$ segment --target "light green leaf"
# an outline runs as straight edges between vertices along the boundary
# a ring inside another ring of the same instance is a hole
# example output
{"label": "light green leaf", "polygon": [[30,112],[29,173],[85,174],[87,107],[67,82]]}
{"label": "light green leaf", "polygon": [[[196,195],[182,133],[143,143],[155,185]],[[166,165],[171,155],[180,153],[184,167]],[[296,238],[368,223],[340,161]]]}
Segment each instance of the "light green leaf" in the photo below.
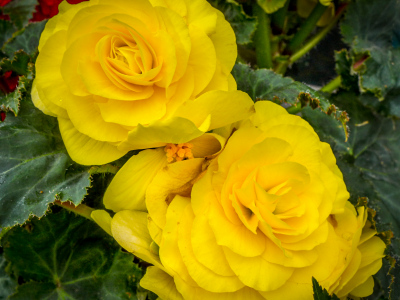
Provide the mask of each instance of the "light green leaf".
{"label": "light green leaf", "polygon": [[30,99],[22,101],[18,118],[8,114],[4,122],[0,123],[0,226],[5,227],[23,223],[31,215],[42,216],[45,212],[49,203],[53,202],[56,198],[62,201],[70,200],[76,205],[80,203],[86,194],[86,190],[90,185],[90,175],[87,167],[83,167],[73,163],[69,157],[63,144],[58,128],[57,120],[44,114],[34,107]]}
{"label": "light green leaf", "polygon": [[258,5],[262,7],[265,12],[269,14],[273,13],[284,6],[286,2],[286,1],[290,1],[288,0],[257,0]]}
{"label": "light green leaf", "polygon": [[40,219],[34,218],[24,226],[18,226],[11,229],[2,239],[5,257],[10,264],[9,269],[13,275],[21,277],[26,283],[18,286],[15,294],[11,296],[9,300],[24,299],[82,299],[89,300],[108,299],[112,300],[127,299],[136,300],[137,283],[142,276],[142,271],[133,262],[133,255],[122,252],[116,242],[93,222],[63,210],[58,213],[48,215]]}

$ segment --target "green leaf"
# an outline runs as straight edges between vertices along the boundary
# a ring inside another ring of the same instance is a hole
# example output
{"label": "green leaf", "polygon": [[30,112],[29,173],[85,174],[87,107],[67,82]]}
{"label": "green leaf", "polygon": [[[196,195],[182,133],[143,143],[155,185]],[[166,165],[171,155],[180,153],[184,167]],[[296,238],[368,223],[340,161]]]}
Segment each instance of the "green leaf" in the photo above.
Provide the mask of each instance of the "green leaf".
{"label": "green leaf", "polygon": [[351,74],[353,73],[352,68],[352,66],[354,62],[352,56],[351,58],[346,48],[334,53],[335,57],[335,61],[336,61],[335,67],[337,74],[341,76],[341,87],[347,90],[353,90],[357,89],[358,91],[358,79],[357,75]]}
{"label": "green leaf", "polygon": [[[16,283],[6,272],[5,269],[7,265],[7,262],[4,257],[2,253],[0,255],[0,300],[4,300],[15,291]],[[2,251],[1,247],[0,251]]]}
{"label": "green leaf", "polygon": [[15,116],[17,116],[19,112],[19,108],[20,102],[23,97],[27,92],[27,88],[28,86],[30,90],[30,80],[28,79],[24,76],[23,76],[19,78],[18,87],[12,92],[4,95],[0,95],[0,110],[5,111],[11,111],[13,112]]}
{"label": "green leaf", "polygon": [[331,105],[327,99],[320,93],[315,91],[307,85],[295,81],[288,77],[283,77],[270,70],[264,69],[253,70],[249,66],[239,63],[234,66],[232,73],[237,82],[238,89],[248,93],[254,101],[263,100],[270,100],[280,104],[290,104],[292,107],[287,110],[295,114],[305,106],[310,105],[313,109],[318,108],[327,114],[331,115],[342,123],[335,125],[341,127],[345,134],[345,140],[348,134],[346,123],[348,118],[346,112],[340,111],[335,106]]}
{"label": "green leaf", "polygon": [[351,46],[351,53],[352,59],[355,63],[349,72],[357,72],[360,77],[359,84],[360,90],[363,92],[367,91],[372,93],[378,98],[371,102],[371,98],[365,104],[375,107],[379,111],[387,115],[400,116],[400,74],[398,71],[400,68],[400,48],[396,48],[396,39],[398,32],[400,13],[400,2],[395,0],[378,1],[370,0],[357,0],[349,4],[348,11],[341,25],[341,29],[345,42]]}
{"label": "green leaf", "polygon": [[244,12],[241,4],[234,0],[208,0],[212,5],[224,13],[226,19],[231,25],[235,33],[236,37],[236,42],[241,45],[249,44],[257,26],[257,22],[256,18],[249,16]]}
{"label": "green leaf", "polygon": [[2,47],[4,43],[8,41],[16,30],[15,26],[9,21],[1,19],[0,20],[0,33],[1,31],[0,38],[0,47]]}
{"label": "green leaf", "polygon": [[29,20],[31,19],[35,10],[35,8],[38,4],[38,0],[33,0],[15,1],[16,0],[9,2],[3,9],[4,14],[9,15],[12,22],[19,28],[21,28],[27,25]]}
{"label": "green leaf", "polygon": [[25,51],[28,55],[33,56],[38,52],[37,48],[39,44],[39,40],[42,32],[47,21],[40,22],[31,23],[19,32],[3,46],[3,51],[11,58],[13,58],[15,52],[21,50]]}
{"label": "green leaf", "polygon": [[317,92],[316,92],[311,88],[288,77],[282,77],[282,75],[274,73],[272,70],[263,69],[253,70],[247,65],[239,63],[234,66],[232,73],[237,82],[238,89],[248,93],[254,101],[261,100],[271,100],[271,101],[288,103],[292,105],[297,105],[299,101],[298,97],[301,92],[309,93],[313,97],[319,99],[321,107],[326,110],[330,104],[327,99]]}
{"label": "green leaf", "polygon": [[0,62],[0,67],[1,73],[4,73],[11,70],[19,75],[27,75],[28,73],[28,64],[30,61],[30,57],[22,50],[18,50],[15,54],[13,59],[12,60],[5,58],[3,58]]}
{"label": "green leaf", "polygon": [[16,292],[9,300],[24,299],[84,299],[88,300],[109,299],[136,299],[137,282],[142,276],[142,271],[137,265],[133,264],[133,255],[122,252],[114,240],[109,236],[95,223],[61,209],[61,212],[48,215],[40,219],[34,218],[24,226],[18,226],[11,229],[2,239],[5,257],[10,263],[9,269],[12,274],[21,278],[26,282],[18,287]]}
{"label": "green leaf", "polygon": [[[337,163],[343,174],[345,182],[351,196],[350,200],[356,204],[358,197],[369,197],[369,206],[377,211],[377,227],[380,232],[390,230],[394,233],[394,237],[387,251],[390,256],[397,259],[396,267],[392,269],[390,275],[386,276],[385,271],[380,272],[378,277],[381,282],[381,287],[385,292],[385,296],[399,299],[400,295],[400,194],[399,186],[400,178],[400,130],[400,120],[389,119],[372,112],[362,104],[365,95],[359,95],[349,92],[341,92],[332,99],[334,103],[351,112],[349,125],[350,131],[350,136],[347,143],[344,143],[339,130],[329,125],[330,120],[324,114],[305,108],[302,113],[315,129],[322,140],[330,143],[337,159]],[[390,290],[386,283],[390,283],[390,276],[394,276]],[[388,261],[385,261],[385,270],[389,271]]]}
{"label": "green leaf", "polygon": [[86,194],[86,190],[90,185],[90,175],[87,168],[73,163],[66,151],[59,132],[57,119],[46,115],[34,107],[29,97],[22,102],[18,118],[8,114],[4,122],[0,123],[0,226],[5,227],[23,223],[31,215],[42,216],[45,212],[49,203],[53,202],[56,198],[62,201],[71,200],[76,206],[80,203]]}
{"label": "green leaf", "polygon": [[313,291],[314,300],[339,300],[339,298],[335,295],[333,293],[332,297],[331,294],[330,296],[326,289],[322,289],[322,288],[314,277],[312,277]]}

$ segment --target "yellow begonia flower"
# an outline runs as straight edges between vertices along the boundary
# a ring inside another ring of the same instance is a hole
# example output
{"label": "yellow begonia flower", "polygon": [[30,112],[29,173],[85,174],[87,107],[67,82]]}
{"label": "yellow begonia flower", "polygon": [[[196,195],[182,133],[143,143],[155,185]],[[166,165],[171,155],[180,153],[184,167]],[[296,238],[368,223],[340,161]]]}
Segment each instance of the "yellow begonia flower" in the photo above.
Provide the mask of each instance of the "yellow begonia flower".
{"label": "yellow begonia flower", "polygon": [[197,137],[210,130],[245,118],[252,103],[247,95],[236,90],[236,84],[230,72],[235,62],[237,54],[234,32],[220,11],[214,8],[205,0],[92,0],[74,5],[62,2],[59,7],[59,14],[49,20],[41,36],[36,64],[36,77],[33,84],[32,97],[34,104],[45,113],[58,118],[61,134],[70,155],[76,162],[87,165],[102,164],[118,159],[130,150],[157,147],[170,143],[184,143]]}
{"label": "yellow begonia flower", "polygon": [[322,5],[327,6],[328,6],[328,8],[318,21],[317,26],[323,27],[327,25],[331,22],[335,15],[335,7],[331,0],[297,0],[297,12],[301,18],[307,18],[310,14],[318,2],[319,1]]}
{"label": "yellow begonia flower", "polygon": [[[380,269],[385,245],[375,234],[364,207],[355,208],[348,200],[349,196],[334,156],[328,144],[321,142],[311,126],[298,116],[290,115],[280,106],[267,101],[260,101],[255,104],[255,114],[248,120],[240,123],[231,134],[222,149],[197,163],[192,159],[171,163],[159,171],[146,189],[146,207],[140,208],[147,211],[140,212],[130,206],[129,201],[119,200],[120,204],[129,206],[130,212],[120,210],[110,223],[112,235],[124,248],[153,264],[140,283],[145,287],[156,293],[163,299],[269,299],[313,299],[312,276],[331,293],[335,293],[344,300],[346,296],[363,297],[372,293],[373,283],[372,276]],[[121,189],[127,189],[129,184],[123,186],[125,178],[120,178]],[[191,166],[182,167],[182,163],[190,162]]]}

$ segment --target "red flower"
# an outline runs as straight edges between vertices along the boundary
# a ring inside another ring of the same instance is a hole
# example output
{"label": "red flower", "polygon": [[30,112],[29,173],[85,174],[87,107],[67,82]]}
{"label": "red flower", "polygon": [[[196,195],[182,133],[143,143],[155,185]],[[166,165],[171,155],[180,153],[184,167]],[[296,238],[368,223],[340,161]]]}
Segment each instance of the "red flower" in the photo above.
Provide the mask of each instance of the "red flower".
{"label": "red flower", "polygon": [[[4,6],[12,0],[0,0],[0,7],[3,7]],[[1,11],[0,13],[0,19],[7,20],[9,20],[9,16],[8,15],[4,15]]]}
{"label": "red flower", "polygon": [[2,76],[0,76],[0,90],[4,93],[9,93],[13,91],[14,91],[18,84],[19,76],[12,73],[12,71],[8,71]]}
{"label": "red flower", "polygon": [[[13,91],[14,91],[18,84],[19,76],[12,73],[12,71],[9,71],[4,74],[5,75],[0,76],[0,90],[4,93],[9,93]],[[6,116],[5,112],[0,111],[0,117],[2,123],[5,120]]]}
{"label": "red flower", "polygon": [[[36,10],[34,14],[32,19],[29,21],[33,22],[42,21],[42,20],[50,18],[58,14],[58,7],[62,0],[39,0],[39,5],[36,6]],[[66,1],[71,4],[75,4],[88,0],[68,0]]]}
{"label": "red flower", "polygon": [[4,6],[12,0],[0,0],[0,6],[3,7]]}

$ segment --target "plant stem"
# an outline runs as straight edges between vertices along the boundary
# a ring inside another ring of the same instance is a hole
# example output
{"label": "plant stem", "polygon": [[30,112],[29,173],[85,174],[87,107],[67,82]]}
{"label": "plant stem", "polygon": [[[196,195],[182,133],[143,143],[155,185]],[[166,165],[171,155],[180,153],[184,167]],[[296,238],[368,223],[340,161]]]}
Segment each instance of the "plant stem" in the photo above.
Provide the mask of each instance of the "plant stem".
{"label": "plant stem", "polygon": [[287,69],[289,63],[288,59],[287,61],[282,61],[277,65],[275,69],[274,68],[275,73],[279,74],[284,75]]}
{"label": "plant stem", "polygon": [[89,171],[89,172],[91,175],[96,174],[108,173],[115,174],[118,172],[119,168],[110,164],[105,164],[107,165],[95,166],[91,167]]}
{"label": "plant stem", "polygon": [[258,26],[254,36],[254,41],[255,45],[256,53],[257,64],[259,68],[272,68],[272,64],[271,43],[270,44],[271,34],[270,21],[264,10],[255,2],[253,5],[253,13],[257,18],[258,22]]}
{"label": "plant stem", "polygon": [[285,1],[285,5],[277,11],[271,15],[271,19],[272,23],[284,33],[285,32],[286,18],[287,13],[290,0]]}
{"label": "plant stem", "polygon": [[340,87],[341,83],[341,76],[339,75],[319,90],[323,92],[331,93],[336,89]]}
{"label": "plant stem", "polygon": [[333,20],[308,42],[307,41],[306,45],[299,50],[290,57],[289,61],[292,63],[296,61],[310,51],[317,43],[323,39],[326,35],[336,24],[344,12],[346,7],[347,7],[347,4],[340,6]]}
{"label": "plant stem", "polygon": [[59,201],[61,200],[57,200],[53,203],[63,208],[73,212],[90,220],[94,220],[91,218],[91,214],[94,209],[87,206],[83,204],[76,206],[71,202],[68,201],[64,202]]}
{"label": "plant stem", "polygon": [[307,38],[315,27],[318,21],[326,10],[327,10],[328,6],[324,6],[319,1],[309,16],[305,21],[299,30],[294,36],[292,40],[288,43],[287,52],[292,53],[298,49],[301,45]]}

